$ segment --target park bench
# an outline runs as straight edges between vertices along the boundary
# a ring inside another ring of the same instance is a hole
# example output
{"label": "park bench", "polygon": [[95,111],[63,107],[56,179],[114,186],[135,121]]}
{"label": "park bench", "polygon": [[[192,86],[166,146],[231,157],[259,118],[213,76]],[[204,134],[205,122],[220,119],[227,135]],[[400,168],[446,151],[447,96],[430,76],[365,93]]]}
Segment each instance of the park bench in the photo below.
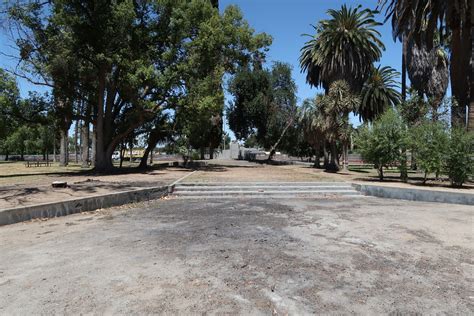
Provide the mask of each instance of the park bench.
{"label": "park bench", "polygon": [[26,161],[25,164],[26,167],[36,167],[47,166],[47,167],[51,166],[51,162],[49,161]]}

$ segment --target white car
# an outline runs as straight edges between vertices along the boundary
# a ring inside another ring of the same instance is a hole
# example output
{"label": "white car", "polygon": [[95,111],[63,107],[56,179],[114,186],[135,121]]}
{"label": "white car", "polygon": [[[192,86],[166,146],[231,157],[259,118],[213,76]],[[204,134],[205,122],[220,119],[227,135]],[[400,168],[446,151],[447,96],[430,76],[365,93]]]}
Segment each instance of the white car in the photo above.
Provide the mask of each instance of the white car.
{"label": "white car", "polygon": [[120,154],[117,150],[116,152],[114,152],[112,156],[112,160],[119,160],[120,158]]}

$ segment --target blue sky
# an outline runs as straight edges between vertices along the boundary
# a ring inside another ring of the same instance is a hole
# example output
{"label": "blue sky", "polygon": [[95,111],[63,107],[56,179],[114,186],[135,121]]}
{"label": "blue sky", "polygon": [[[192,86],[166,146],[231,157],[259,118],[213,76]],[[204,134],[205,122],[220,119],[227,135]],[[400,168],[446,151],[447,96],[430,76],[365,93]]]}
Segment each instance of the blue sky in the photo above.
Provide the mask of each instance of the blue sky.
{"label": "blue sky", "polygon": [[[300,102],[306,98],[313,98],[318,91],[306,84],[305,75],[300,72],[298,60],[301,48],[309,38],[300,35],[314,32],[311,24],[315,25],[320,20],[328,18],[327,9],[339,9],[343,4],[354,7],[360,5],[364,8],[376,9],[377,0],[344,1],[340,0],[220,0],[220,9],[224,10],[226,6],[233,4],[240,7],[247,21],[258,32],[265,32],[273,36],[273,43],[270,49],[267,60],[270,64],[273,61],[283,61],[293,65],[293,76],[298,87],[298,98]],[[401,72],[401,58],[402,48],[400,43],[393,41],[390,22],[388,22],[378,29],[382,36],[386,49],[380,62],[383,65],[388,65]],[[385,17],[380,13],[376,19],[382,23]],[[358,118],[351,118],[352,124],[358,124]]]}
{"label": "blue sky", "polygon": [[[229,5],[238,5],[243,12],[245,18],[257,32],[266,32],[274,38],[267,58],[267,62],[278,61],[287,62],[293,66],[293,76],[298,87],[298,96],[299,102],[308,97],[313,97],[318,91],[306,84],[304,74],[300,73],[298,61],[300,49],[309,38],[300,36],[304,33],[312,33],[313,29],[310,24],[316,24],[319,20],[327,18],[327,10],[331,8],[339,8],[343,4],[350,6],[362,5],[362,7],[375,9],[378,0],[345,1],[341,0],[220,0],[220,7],[222,11]],[[390,66],[400,71],[401,65],[401,44],[393,41],[390,24],[387,23],[379,28],[386,49],[380,62],[381,64]],[[44,91],[44,88],[32,85],[24,80],[18,80],[22,95],[27,96],[29,90]],[[0,34],[0,52],[15,53],[8,47],[11,43],[3,30]],[[4,56],[0,56],[0,67],[11,67],[15,64]],[[377,19],[383,23],[384,15],[379,15]],[[353,123],[358,123],[358,119],[352,119]]]}

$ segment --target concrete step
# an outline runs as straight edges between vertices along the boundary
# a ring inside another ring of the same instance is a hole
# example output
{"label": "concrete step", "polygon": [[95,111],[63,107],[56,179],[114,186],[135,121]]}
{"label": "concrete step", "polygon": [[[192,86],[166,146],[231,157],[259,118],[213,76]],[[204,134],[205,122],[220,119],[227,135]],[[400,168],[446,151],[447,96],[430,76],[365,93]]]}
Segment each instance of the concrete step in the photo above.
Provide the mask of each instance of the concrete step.
{"label": "concrete step", "polygon": [[325,190],[312,190],[284,191],[282,190],[278,191],[274,190],[270,191],[257,191],[259,190],[251,191],[238,190],[230,191],[221,190],[205,191],[207,190],[199,191],[178,191],[173,194],[180,196],[204,196],[213,195],[217,196],[240,195],[246,196],[257,195],[268,196],[285,195],[289,195],[293,196],[300,195],[313,195],[311,196],[320,195],[357,195],[360,193],[355,190],[333,190],[329,191]]}
{"label": "concrete step", "polygon": [[189,198],[270,198],[317,198],[340,197],[342,196],[351,197],[361,196],[361,194],[348,183],[342,182],[220,182],[204,182],[200,183],[180,183],[175,186],[172,195],[176,197]]}
{"label": "concrete step", "polygon": [[319,191],[346,190],[354,190],[352,186],[348,185],[342,186],[334,186],[330,185],[324,186],[268,186],[260,185],[238,186],[234,185],[230,186],[182,186],[177,185],[179,186],[175,186],[174,192],[189,191],[216,191],[214,190],[223,191],[256,191],[260,192],[267,191],[310,191],[314,190]]}
{"label": "concrete step", "polygon": [[188,187],[207,186],[205,187],[214,186],[220,187],[225,186],[241,186],[245,187],[250,186],[274,186],[278,187],[285,186],[308,186],[312,187],[329,186],[351,186],[351,184],[344,182],[196,182],[192,183],[179,183],[175,186],[180,187]]}
{"label": "concrete step", "polygon": [[320,199],[341,198],[345,199],[364,198],[368,198],[370,197],[358,194],[354,195],[339,195],[335,194],[331,195],[328,194],[324,195],[293,195],[295,194],[287,195],[281,195],[283,194],[275,195],[202,195],[198,196],[194,195],[174,195],[174,194],[170,197],[174,198],[185,199],[224,199],[266,199],[264,200],[273,199],[295,199],[293,198],[302,199]]}

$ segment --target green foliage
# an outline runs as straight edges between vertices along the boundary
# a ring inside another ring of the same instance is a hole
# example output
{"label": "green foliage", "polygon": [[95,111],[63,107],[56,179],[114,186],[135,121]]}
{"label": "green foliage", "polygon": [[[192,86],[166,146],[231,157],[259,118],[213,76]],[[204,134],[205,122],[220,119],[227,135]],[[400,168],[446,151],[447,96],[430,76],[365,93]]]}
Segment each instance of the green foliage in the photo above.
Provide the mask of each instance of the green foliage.
{"label": "green foliage", "polygon": [[[236,138],[244,140],[253,135],[260,146],[268,149],[278,141],[284,132],[287,125],[291,126],[296,114],[296,86],[291,74],[292,69],[287,63],[275,62],[270,70],[262,69],[258,66],[254,68],[248,67],[240,69],[229,82],[229,92],[233,95],[234,99],[230,104],[227,110],[227,114],[229,118],[229,126],[236,136]],[[285,149],[291,140],[286,135],[280,142],[279,148]]]}
{"label": "green foliage", "polygon": [[374,164],[378,171],[380,180],[383,180],[383,168],[391,165],[395,165],[403,159],[402,153],[406,147],[407,137],[407,130],[402,120],[396,111],[390,109],[384,113],[381,117],[372,124],[366,124],[359,129],[355,139],[357,150],[365,161],[369,162]]}
{"label": "green foliage", "polygon": [[445,128],[442,123],[434,122],[425,122],[410,129],[410,141],[411,147],[416,149],[415,153],[417,164],[425,174],[424,182],[426,182],[426,178],[429,173],[434,173],[437,175],[441,174],[444,159],[448,145],[448,136]]}
{"label": "green foliage", "polygon": [[399,73],[392,68],[387,66],[383,67],[377,66],[379,67],[373,67],[369,77],[367,79],[363,86],[361,93],[362,100],[359,108],[356,112],[360,114],[361,119],[365,121],[372,121],[383,113],[386,109],[398,105],[401,99],[401,96],[397,89],[399,85],[395,78],[399,76]]}
{"label": "green foliage", "polygon": [[474,173],[474,134],[471,132],[467,132],[463,129],[452,129],[450,137],[445,162],[445,168],[447,175],[448,175],[452,185],[456,187],[461,187]]}
{"label": "green foliage", "polygon": [[361,87],[370,72],[373,63],[379,60],[384,46],[380,39],[381,35],[376,29],[381,23],[375,21],[375,11],[367,9],[360,10],[360,6],[351,9],[344,5],[338,10],[328,10],[331,19],[320,21],[315,28],[316,33],[311,40],[305,43],[301,51],[300,64],[303,72],[307,72],[306,78],[308,83],[314,86],[321,86],[327,90],[332,82],[343,79],[348,80],[351,87]]}

